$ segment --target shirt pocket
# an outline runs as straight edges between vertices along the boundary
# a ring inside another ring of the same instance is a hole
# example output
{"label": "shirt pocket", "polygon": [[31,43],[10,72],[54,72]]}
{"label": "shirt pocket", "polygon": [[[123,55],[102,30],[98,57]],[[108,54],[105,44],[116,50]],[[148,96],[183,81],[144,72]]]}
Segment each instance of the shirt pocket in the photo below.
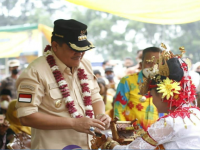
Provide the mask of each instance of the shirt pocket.
{"label": "shirt pocket", "polygon": [[57,83],[50,83],[49,86],[49,100],[51,100],[46,102],[49,102],[45,105],[47,106],[51,106],[48,108],[52,111],[57,112],[62,112],[65,108],[65,102],[63,101],[63,97]]}
{"label": "shirt pocket", "polygon": [[57,83],[50,83],[49,86],[49,96],[54,100],[62,99],[62,96],[61,92]]}

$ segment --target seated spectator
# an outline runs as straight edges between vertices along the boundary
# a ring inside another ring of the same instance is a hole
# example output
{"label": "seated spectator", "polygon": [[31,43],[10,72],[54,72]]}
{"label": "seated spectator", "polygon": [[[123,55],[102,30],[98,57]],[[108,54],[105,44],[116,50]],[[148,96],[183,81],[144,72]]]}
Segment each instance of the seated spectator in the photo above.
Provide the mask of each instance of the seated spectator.
{"label": "seated spectator", "polygon": [[[0,126],[0,149],[6,149],[6,132],[9,127],[10,126],[8,121],[4,119],[4,115],[2,120],[1,118],[2,123],[1,121],[2,124]],[[2,116],[1,117],[2,119]]]}
{"label": "seated spectator", "polygon": [[105,109],[106,111],[111,109],[112,107],[113,96],[108,93],[107,91],[107,87],[104,80],[102,78],[98,78],[97,81],[99,85],[100,89],[100,94],[103,98],[103,100],[105,104]]}
{"label": "seated spectator", "polygon": [[16,134],[21,133],[23,132],[29,135],[31,135],[31,128],[26,126],[22,126],[19,119],[17,117],[17,111],[15,107],[17,101],[16,100],[12,100],[14,101],[11,101],[8,107],[6,114],[6,119],[10,124],[10,126],[8,130],[7,131],[7,140],[6,140],[7,142],[5,143],[9,143],[13,138],[15,133]]}
{"label": "seated spectator", "polygon": [[93,70],[94,75],[98,78],[102,78],[101,73],[99,70]]}
{"label": "seated spectator", "polygon": [[98,70],[93,70],[94,75],[98,78],[102,78],[105,82],[106,86],[107,84],[108,86],[109,82],[106,78],[102,76],[100,71]]}
{"label": "seated spectator", "polygon": [[0,113],[2,114],[6,114],[6,111],[8,107],[9,103],[11,100],[12,95],[10,90],[6,89],[2,89],[1,93],[0,94]]}
{"label": "seated spectator", "polygon": [[97,81],[98,84],[100,89],[100,92],[99,92],[103,99],[105,106],[107,101],[107,96],[106,91],[107,93],[107,88],[105,82],[102,78],[98,78]]}

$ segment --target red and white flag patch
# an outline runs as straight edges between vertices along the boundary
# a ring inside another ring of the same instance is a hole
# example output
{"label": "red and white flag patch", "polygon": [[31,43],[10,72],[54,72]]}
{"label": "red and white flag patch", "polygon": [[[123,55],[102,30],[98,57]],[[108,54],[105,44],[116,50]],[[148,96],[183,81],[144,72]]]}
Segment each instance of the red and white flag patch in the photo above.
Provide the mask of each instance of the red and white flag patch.
{"label": "red and white flag patch", "polygon": [[32,94],[19,94],[18,102],[19,101],[20,102],[31,103],[32,99]]}

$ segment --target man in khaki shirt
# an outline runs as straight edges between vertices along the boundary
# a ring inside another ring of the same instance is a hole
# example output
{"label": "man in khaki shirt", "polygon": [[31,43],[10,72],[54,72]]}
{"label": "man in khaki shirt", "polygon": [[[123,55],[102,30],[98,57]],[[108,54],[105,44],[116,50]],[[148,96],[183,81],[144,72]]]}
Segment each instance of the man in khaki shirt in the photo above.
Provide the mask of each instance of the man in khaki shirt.
{"label": "man in khaki shirt", "polygon": [[[105,107],[99,92],[99,88],[95,77],[92,70],[90,62],[83,58],[85,51],[86,51],[95,47],[87,40],[87,27],[86,25],[75,20],[65,20],[59,19],[54,22],[54,30],[52,34],[52,38],[51,47],[47,46],[43,56],[40,57],[30,64],[21,74],[16,83],[18,92],[18,101],[16,105],[17,109],[17,114],[20,120],[23,125],[32,127],[32,138],[31,149],[64,149],[66,146],[75,145],[84,149],[89,149],[90,145],[91,135],[93,135],[95,131],[103,130],[109,127],[110,123],[110,119],[108,115],[105,115]],[[83,69],[89,80],[81,80],[78,74],[79,68]],[[88,106],[83,99],[91,92],[91,106]],[[62,76],[62,81],[58,80],[59,75],[52,72],[59,70]],[[89,92],[84,92],[88,89],[81,86],[84,82],[88,83]],[[68,105],[74,100],[74,105]],[[66,92],[71,94],[66,96]],[[67,84],[67,87],[61,87]],[[92,116],[92,112],[95,114]]]}

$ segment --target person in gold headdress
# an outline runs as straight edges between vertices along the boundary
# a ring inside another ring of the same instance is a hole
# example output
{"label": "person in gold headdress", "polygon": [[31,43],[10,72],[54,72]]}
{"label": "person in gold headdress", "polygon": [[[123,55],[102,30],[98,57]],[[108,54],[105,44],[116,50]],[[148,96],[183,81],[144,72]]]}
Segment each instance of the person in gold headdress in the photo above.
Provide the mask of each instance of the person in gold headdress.
{"label": "person in gold headdress", "polygon": [[[200,109],[193,104],[193,102],[195,99],[195,87],[191,80],[191,78],[188,73],[188,68],[186,63],[181,59],[181,55],[175,55],[170,51],[166,51],[164,50],[159,58],[159,63],[155,62],[154,67],[149,69],[150,75],[148,78],[151,82],[144,83],[146,82],[140,83],[148,86],[150,90],[153,97],[153,103],[157,108],[159,112],[165,113],[169,113],[158,120],[148,128],[147,132],[142,135],[134,140],[130,144],[121,146],[115,141],[108,137],[107,141],[102,146],[103,149],[154,149],[160,145],[166,149],[199,149],[200,147]],[[140,91],[145,91],[142,85]]]}

